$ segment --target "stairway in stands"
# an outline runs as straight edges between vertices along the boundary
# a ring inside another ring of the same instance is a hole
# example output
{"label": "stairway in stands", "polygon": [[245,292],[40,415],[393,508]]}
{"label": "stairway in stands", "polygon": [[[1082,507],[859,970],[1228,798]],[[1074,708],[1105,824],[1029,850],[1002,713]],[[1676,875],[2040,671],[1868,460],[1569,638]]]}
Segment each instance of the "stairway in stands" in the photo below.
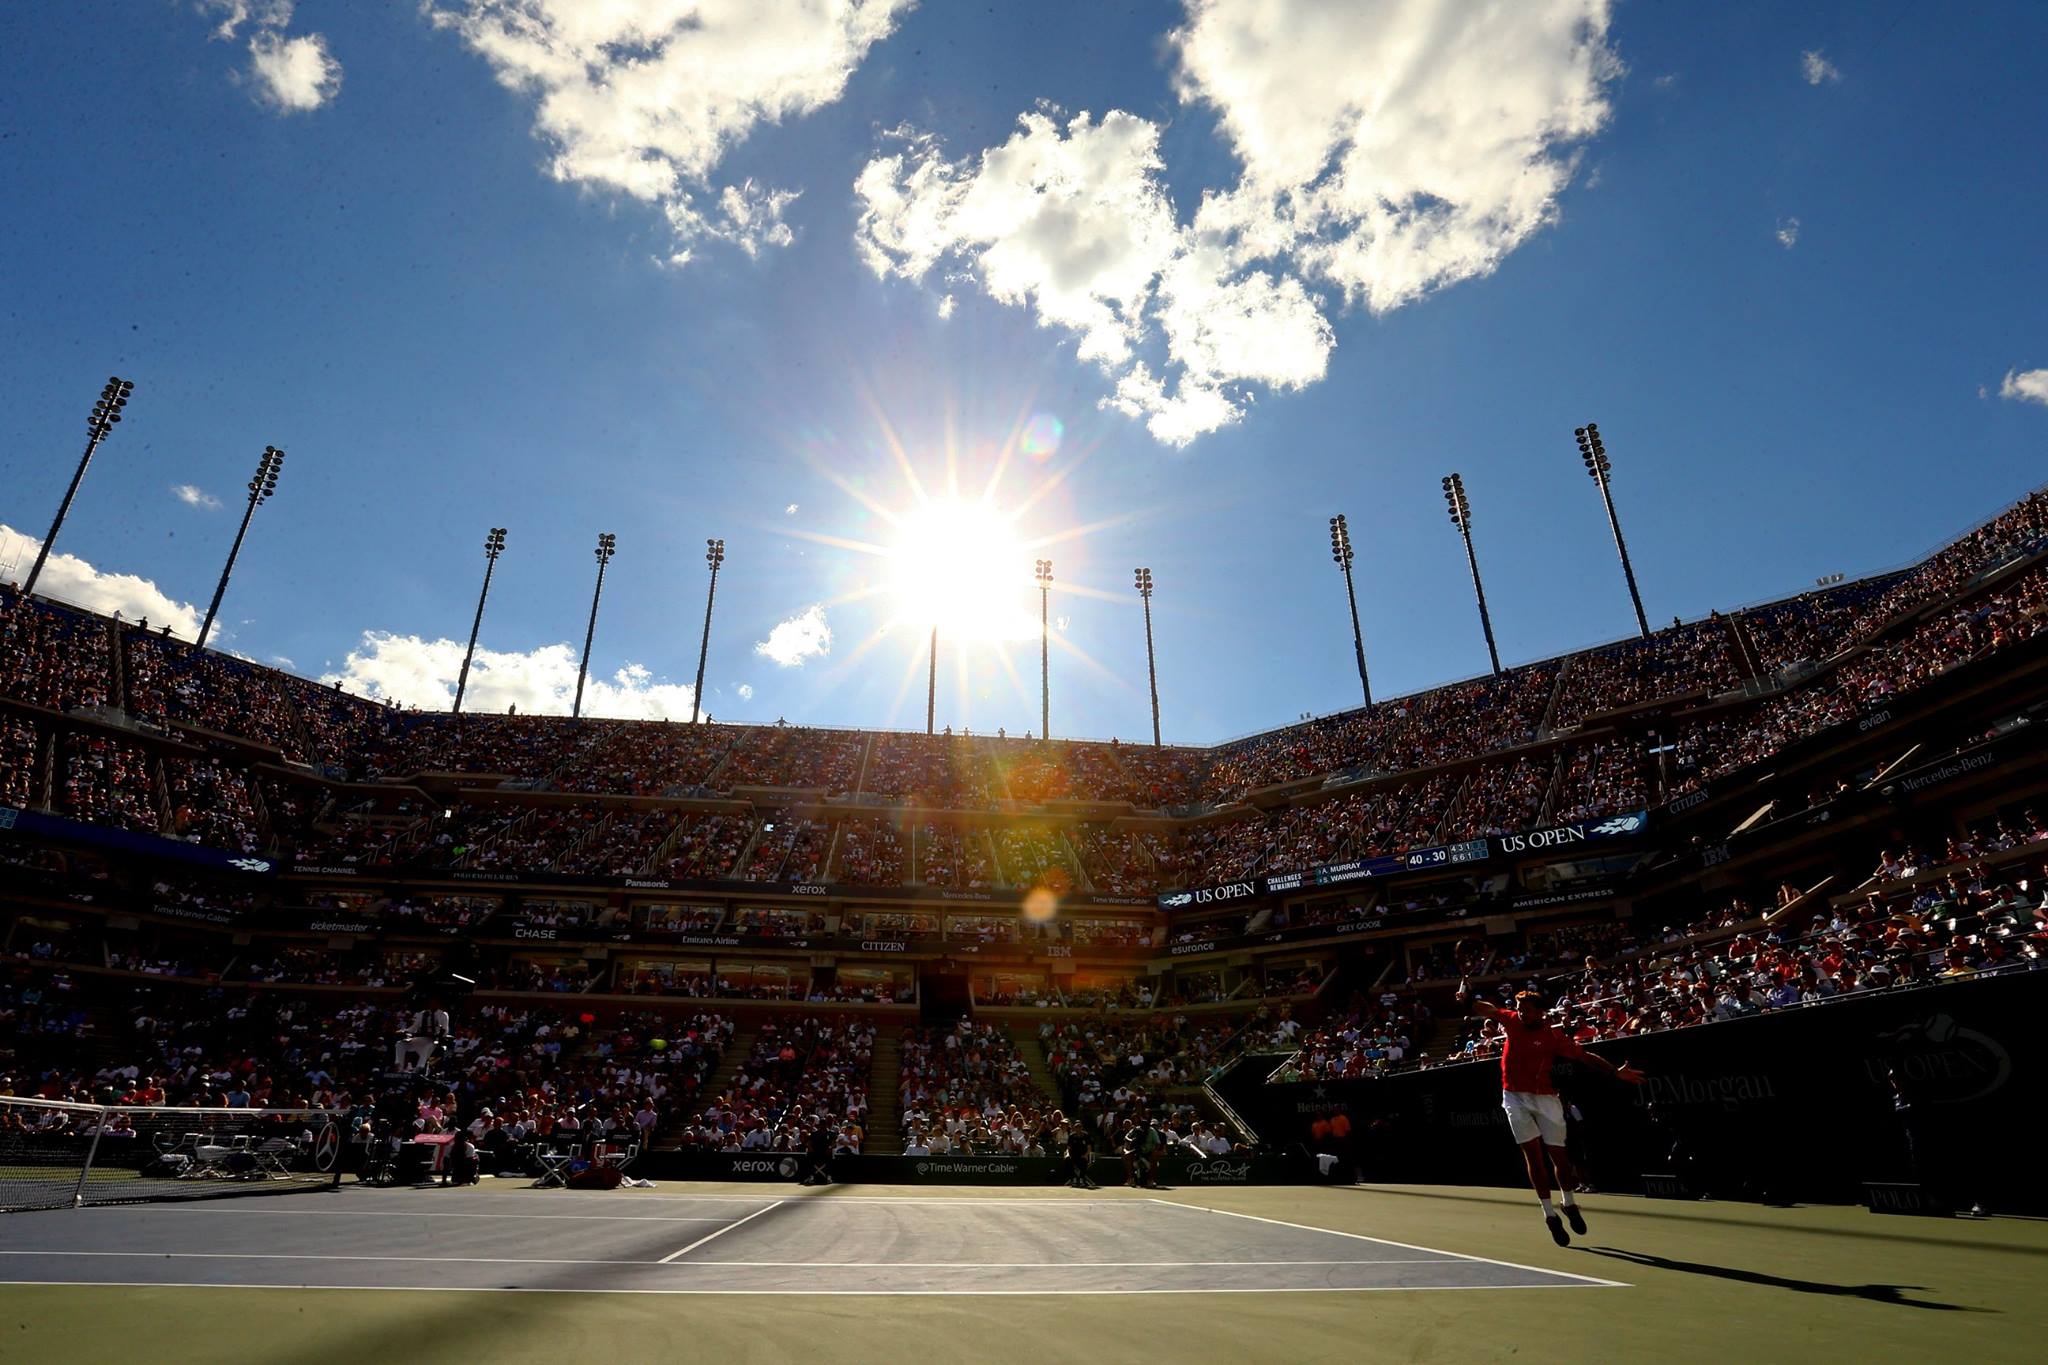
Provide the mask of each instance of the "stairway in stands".
{"label": "stairway in stands", "polygon": [[1418,1043],[1417,1055],[1426,1055],[1434,1061],[1440,1061],[1450,1055],[1469,1019],[1454,1010],[1433,1019],[1429,1034]]}
{"label": "stairway in stands", "polygon": [[885,1021],[877,1028],[870,1073],[868,1118],[862,1154],[873,1155],[899,1155],[902,1151],[900,1080],[900,1034],[891,1022]]}
{"label": "stairway in stands", "polygon": [[1061,1108],[1064,1104],[1060,1085],[1050,1069],[1046,1052],[1034,1027],[1011,1027],[1009,1034],[1034,1083],[1045,1097],[1044,1106],[1048,1109]]}
{"label": "stairway in stands", "polygon": [[[736,1021],[735,1031],[717,1064],[708,1075],[691,1103],[694,1112],[677,1118],[693,1118],[715,1097],[724,1093],[752,1053],[759,1036],[759,1029],[741,1016]],[[676,1146],[676,1141],[672,1139],[657,1146]]]}

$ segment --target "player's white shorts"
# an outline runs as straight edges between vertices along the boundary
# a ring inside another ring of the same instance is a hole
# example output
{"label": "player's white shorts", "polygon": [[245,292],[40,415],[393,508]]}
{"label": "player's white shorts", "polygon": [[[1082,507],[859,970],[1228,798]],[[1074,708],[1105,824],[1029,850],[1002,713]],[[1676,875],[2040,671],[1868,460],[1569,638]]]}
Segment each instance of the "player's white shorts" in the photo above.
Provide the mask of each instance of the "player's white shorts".
{"label": "player's white shorts", "polygon": [[1563,1147],[1566,1140],[1566,1122],[1561,1099],[1557,1094],[1504,1091],[1502,1105],[1515,1141],[1520,1144],[1540,1136],[1546,1146]]}

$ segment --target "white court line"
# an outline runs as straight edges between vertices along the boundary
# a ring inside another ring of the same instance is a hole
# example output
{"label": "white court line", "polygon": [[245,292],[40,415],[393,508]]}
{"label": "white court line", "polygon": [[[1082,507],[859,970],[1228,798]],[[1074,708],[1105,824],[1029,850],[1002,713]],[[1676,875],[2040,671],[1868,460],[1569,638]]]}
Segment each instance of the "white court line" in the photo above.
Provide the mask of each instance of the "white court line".
{"label": "white court line", "polygon": [[[999,1206],[1065,1209],[1095,1207],[1130,1207],[1146,1201],[1140,1198],[1067,1201],[1054,1196],[1017,1198],[973,1198],[945,1199],[900,1197],[868,1197],[849,1195],[828,1200],[829,1207],[840,1208],[898,1205],[959,1206]],[[763,1203],[766,1197],[749,1199],[676,1195],[650,1195],[637,1192],[628,1196],[637,1202],[648,1201],[754,1204]],[[550,1201],[569,1198],[615,1200],[620,1197],[616,1192],[550,1191],[544,1194]],[[825,1196],[789,1194],[777,1202],[795,1204],[821,1201]]]}
{"label": "white court line", "polygon": [[803,1262],[704,1261],[689,1263],[676,1268],[776,1268],[799,1269],[845,1268],[879,1269],[1004,1270],[1026,1269],[1053,1270],[1072,1268],[1154,1268],[1312,1266],[1366,1266],[1420,1264],[1444,1264],[1457,1258],[1446,1255],[1433,1257],[1366,1260],[1155,1261],[1151,1262],[1068,1261],[1023,1263]]}
{"label": "white court line", "polygon": [[654,1261],[593,1258],[575,1259],[471,1257],[447,1256],[370,1255],[260,1252],[176,1252],[109,1250],[34,1250],[0,1249],[0,1257],[87,1257],[162,1260],[185,1259],[228,1260],[273,1260],[331,1262],[379,1262],[445,1264],[621,1265],[655,1265]]}
{"label": "white court line", "polygon": [[325,1285],[142,1281],[0,1280],[0,1284],[30,1287],[115,1287],[135,1289],[204,1289],[363,1292],[600,1294],[750,1297],[1030,1297],[1055,1298],[1146,1295],[1428,1292],[1629,1287],[1606,1281],[1558,1284],[1555,1272],[1541,1272],[1554,1278],[1542,1283],[1491,1285],[1383,1285],[1361,1286],[1018,1290],[877,1290],[618,1288],[384,1285]]}
{"label": "white court line", "polygon": [[1626,1283],[1537,1267],[1488,1257],[1475,1256],[1333,1229],[1312,1226],[1261,1216],[1152,1198],[1147,1202],[1198,1213],[1211,1213],[1286,1227],[1426,1252],[1449,1258],[1510,1267],[1548,1276],[1560,1276],[1600,1287],[1632,1287]]}
{"label": "white court line", "polygon": [[660,1263],[665,1264],[673,1263],[686,1254],[752,1220],[782,1206],[782,1201],[777,1201],[764,1208],[748,1214],[665,1257],[660,1259]]}
{"label": "white court line", "polygon": [[324,1217],[373,1217],[550,1220],[564,1221],[686,1223],[725,1222],[725,1216],[680,1216],[645,1214],[640,1215],[618,1214],[614,1215],[555,1213],[472,1213],[430,1210],[407,1211],[395,1210],[269,1210],[226,1208],[150,1210],[156,1212],[204,1215],[221,1215],[271,1217],[298,1219]]}

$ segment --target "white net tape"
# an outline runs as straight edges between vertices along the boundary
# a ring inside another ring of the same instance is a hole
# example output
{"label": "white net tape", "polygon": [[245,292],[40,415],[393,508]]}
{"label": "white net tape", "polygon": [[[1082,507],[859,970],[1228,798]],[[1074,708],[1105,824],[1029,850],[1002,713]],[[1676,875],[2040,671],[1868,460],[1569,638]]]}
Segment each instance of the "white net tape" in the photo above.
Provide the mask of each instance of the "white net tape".
{"label": "white net tape", "polygon": [[0,1211],[320,1188],[337,1184],[342,1154],[341,1113],[321,1109],[247,1109],[88,1105],[20,1097],[0,1097]]}

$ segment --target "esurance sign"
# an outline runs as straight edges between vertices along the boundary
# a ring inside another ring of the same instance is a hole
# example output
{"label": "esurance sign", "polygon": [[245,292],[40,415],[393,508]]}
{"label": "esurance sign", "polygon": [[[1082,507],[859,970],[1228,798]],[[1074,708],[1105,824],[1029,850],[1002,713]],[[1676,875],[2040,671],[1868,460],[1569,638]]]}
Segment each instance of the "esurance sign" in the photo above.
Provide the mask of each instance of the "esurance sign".
{"label": "esurance sign", "polygon": [[1544,828],[1503,836],[1499,840],[1501,852],[1507,855],[1546,851],[1567,846],[1633,836],[1645,831],[1648,824],[1647,811],[1635,811],[1596,821],[1588,821]]}

